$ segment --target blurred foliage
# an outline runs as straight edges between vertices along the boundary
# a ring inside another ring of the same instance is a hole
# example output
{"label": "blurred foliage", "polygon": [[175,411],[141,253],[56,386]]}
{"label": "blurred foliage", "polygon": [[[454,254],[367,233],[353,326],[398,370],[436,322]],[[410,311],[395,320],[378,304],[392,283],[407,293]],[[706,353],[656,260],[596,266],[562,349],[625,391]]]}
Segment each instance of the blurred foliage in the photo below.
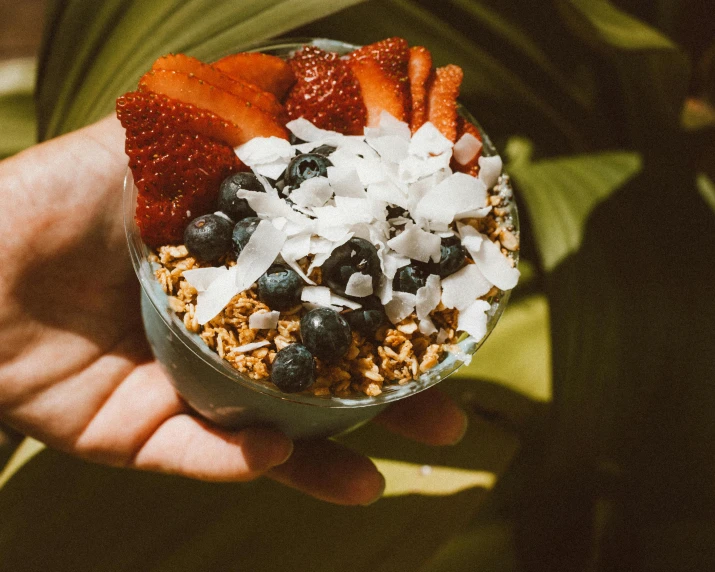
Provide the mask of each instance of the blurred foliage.
{"label": "blurred foliage", "polygon": [[163,0],[151,3],[122,0],[95,3],[54,1],[39,65],[37,96],[39,137],[44,139],[81,126],[111,111],[114,98],[130,87],[158,54],[182,50],[201,57],[217,56],[273,35],[332,37],[360,45],[395,35],[430,49],[438,66],[452,61],[465,69],[462,100],[503,151],[521,208],[524,278],[498,328],[466,369],[443,386],[467,407],[473,424],[463,444],[443,451],[419,446],[365,427],[342,440],[372,455],[388,478],[388,497],[369,508],[349,509],[325,505],[264,481],[243,485],[211,485],[91,466],[27,442],[0,477],[0,569],[18,571],[48,567],[53,570],[331,570],[510,571],[715,570],[715,268],[715,112],[715,20],[708,4],[687,0],[546,0],[376,0],[351,6],[356,2]]}
{"label": "blurred foliage", "polygon": [[2,135],[0,139],[0,159],[7,157],[29,146],[35,142],[36,123],[33,96],[35,69],[35,63],[33,59],[13,59],[0,62],[0,124]]}

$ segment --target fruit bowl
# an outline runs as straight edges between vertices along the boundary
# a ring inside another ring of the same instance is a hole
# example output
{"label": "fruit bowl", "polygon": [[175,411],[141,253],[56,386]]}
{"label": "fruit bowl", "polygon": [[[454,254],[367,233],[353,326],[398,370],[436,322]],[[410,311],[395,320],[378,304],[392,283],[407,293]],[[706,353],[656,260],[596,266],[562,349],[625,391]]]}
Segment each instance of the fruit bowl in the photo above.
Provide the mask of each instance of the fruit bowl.
{"label": "fruit bowl", "polygon": [[[276,427],[292,438],[312,438],[332,436],[352,429],[371,419],[391,403],[432,387],[450,375],[471,358],[495,326],[506,306],[510,292],[499,291],[488,299],[486,334],[479,340],[465,334],[460,338],[455,350],[447,354],[441,362],[415,379],[404,384],[385,385],[381,394],[376,396],[354,395],[347,397],[301,393],[284,393],[267,381],[255,380],[239,372],[206,345],[199,335],[188,330],[181,319],[171,310],[169,298],[155,277],[156,264],[150,261],[151,250],[142,241],[134,216],[137,202],[137,191],[131,173],[128,169],[124,184],[124,220],[131,258],[141,286],[142,316],[148,340],[157,359],[163,366],[177,391],[193,409],[206,418],[224,427],[237,428],[253,425],[268,425]],[[299,39],[253,47],[255,51],[285,57],[306,44],[341,53],[351,52],[355,46],[324,39]],[[505,216],[518,237],[518,217],[507,175],[502,175],[498,184],[504,203]],[[488,137],[468,113],[460,108],[462,115],[478,127],[482,140],[484,157],[498,154]],[[516,265],[518,249],[510,255]]]}

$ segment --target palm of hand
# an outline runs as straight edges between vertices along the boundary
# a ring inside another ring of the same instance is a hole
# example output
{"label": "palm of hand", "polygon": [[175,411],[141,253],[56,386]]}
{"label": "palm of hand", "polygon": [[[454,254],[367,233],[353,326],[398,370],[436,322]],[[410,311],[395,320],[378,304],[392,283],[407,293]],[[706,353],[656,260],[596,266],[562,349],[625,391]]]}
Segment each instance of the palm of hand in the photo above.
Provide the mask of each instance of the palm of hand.
{"label": "palm of hand", "polygon": [[[298,443],[288,463],[280,464],[290,455],[294,445],[276,430],[248,429],[236,432],[223,431],[191,415],[150,353],[141,327],[138,287],[127,253],[121,214],[121,184],[126,168],[122,130],[112,117],[83,130],[36,147],[0,164],[0,190],[7,206],[0,215],[1,226],[10,237],[0,254],[2,266],[0,320],[0,419],[54,447],[97,462],[176,473],[211,480],[249,480],[276,466],[269,474],[276,479],[319,498],[348,504],[368,502],[377,496],[384,483],[371,461],[328,441]],[[441,444],[455,441],[464,431],[465,417],[456,406],[435,392],[413,397],[380,418],[387,428],[427,443]]]}

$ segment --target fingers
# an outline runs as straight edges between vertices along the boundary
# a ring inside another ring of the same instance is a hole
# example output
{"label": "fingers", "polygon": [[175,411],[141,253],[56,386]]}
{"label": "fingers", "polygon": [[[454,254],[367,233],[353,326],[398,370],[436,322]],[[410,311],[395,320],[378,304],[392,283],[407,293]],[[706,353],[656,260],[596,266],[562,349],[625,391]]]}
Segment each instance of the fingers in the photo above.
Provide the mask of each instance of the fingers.
{"label": "fingers", "polygon": [[460,441],[466,432],[468,421],[467,415],[462,408],[449,397],[436,389],[429,389],[393,404],[376,418],[375,422],[395,433],[422,443],[430,445],[452,445]]}
{"label": "fingers", "polygon": [[180,414],[167,419],[146,442],[131,461],[130,466],[134,468],[176,474],[207,481],[246,481],[256,478],[272,467],[281,464],[292,454],[293,442],[277,430],[260,428],[250,428],[233,432],[220,429],[205,421],[186,414]]}
{"label": "fingers", "polygon": [[367,505],[379,499],[384,491],[385,479],[369,459],[334,442],[333,441],[313,441],[297,442],[292,456],[287,462],[269,471],[269,478],[321,500],[341,505]]}

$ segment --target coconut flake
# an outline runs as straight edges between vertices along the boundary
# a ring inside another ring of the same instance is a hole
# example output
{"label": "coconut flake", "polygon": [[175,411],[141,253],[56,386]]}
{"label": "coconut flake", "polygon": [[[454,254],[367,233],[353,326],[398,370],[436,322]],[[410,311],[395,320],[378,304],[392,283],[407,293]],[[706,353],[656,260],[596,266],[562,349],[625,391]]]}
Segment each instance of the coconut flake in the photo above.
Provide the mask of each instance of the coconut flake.
{"label": "coconut flake", "polygon": [[287,123],[286,126],[295,136],[304,141],[309,142],[315,142],[323,139],[327,139],[340,136],[338,132],[320,129],[307,120],[301,117]]}
{"label": "coconut flake", "polygon": [[478,176],[481,181],[483,182],[487,189],[491,189],[496,184],[503,167],[501,157],[497,155],[489,157],[485,157],[483,156],[479,158],[478,163],[480,168]]}
{"label": "coconut flake", "polygon": [[435,340],[436,343],[441,344],[445,342],[449,337],[449,333],[443,328],[440,328]]}
{"label": "coconut flake", "polygon": [[237,284],[241,291],[248,289],[274,262],[288,237],[267,220],[261,220],[244,248],[239,255],[236,263],[237,273]]}
{"label": "coconut flake", "polygon": [[262,340],[257,342],[254,342],[231,348],[230,353],[232,354],[241,353],[245,353],[270,345],[270,341],[266,340]]}
{"label": "coconut flake", "polygon": [[290,160],[292,153],[291,145],[287,140],[273,136],[269,137],[256,137],[241,145],[234,150],[241,161],[250,167],[257,173],[270,178],[277,179],[286,168]]}
{"label": "coconut flake", "polygon": [[441,300],[441,296],[440,279],[439,275],[432,274],[428,276],[425,286],[419,288],[416,293],[416,311],[418,319],[423,320],[428,318],[429,313],[437,307]]}
{"label": "coconut flake", "polygon": [[354,310],[359,308],[363,306],[357,302],[341,296],[335,294],[331,292],[330,303],[331,307],[338,310],[340,309],[335,307],[346,307]]}
{"label": "coconut flake", "polygon": [[438,331],[432,320],[428,316],[419,321],[419,331],[423,334],[428,336],[433,334]]}
{"label": "coconut flake", "polygon": [[386,136],[372,137],[367,139],[368,144],[379,154],[383,161],[398,163],[408,157],[409,142],[399,136],[385,135]]}
{"label": "coconut flake", "polygon": [[213,280],[206,290],[198,293],[197,297],[196,318],[200,325],[204,325],[210,321],[224,309],[235,295],[242,291],[237,284],[237,280],[238,270],[237,266],[233,266],[226,272],[221,274],[217,279]]}
{"label": "coconut flake", "polygon": [[328,180],[332,189],[336,196],[359,198],[366,198],[366,192],[354,167],[347,167],[343,166],[339,167],[333,166],[329,166],[327,170],[328,172]]}
{"label": "coconut flake", "polygon": [[280,312],[278,311],[264,311],[252,313],[249,319],[249,328],[254,329],[273,329],[277,328]]}
{"label": "coconut flake", "polygon": [[392,136],[399,137],[407,141],[411,140],[411,131],[409,125],[405,122],[401,121],[385,110],[382,110],[380,114],[378,131],[380,136]]}
{"label": "coconut flake", "polygon": [[391,301],[393,297],[392,278],[388,278],[384,275],[380,277],[380,279],[377,294],[383,306],[385,306]]}
{"label": "coconut flake", "polygon": [[515,287],[521,274],[517,268],[512,267],[510,260],[501,252],[500,248],[487,237],[481,234],[482,240],[482,244],[480,249],[476,253],[471,253],[474,259],[476,265],[484,276],[496,286],[502,290],[508,290]]}
{"label": "coconut flake", "polygon": [[360,297],[365,297],[373,294],[372,277],[368,275],[359,272],[355,272],[350,277],[345,288],[345,294],[349,296]]}
{"label": "coconut flake", "polygon": [[392,298],[384,307],[384,308],[389,320],[394,324],[396,324],[400,322],[414,311],[416,303],[416,295],[407,292],[395,291],[392,294]]}
{"label": "coconut flake", "polygon": [[333,191],[326,177],[313,177],[302,182],[299,187],[291,191],[289,198],[297,205],[303,207],[318,207],[322,206],[332,197]]}
{"label": "coconut flake", "polygon": [[461,244],[469,251],[470,255],[474,258],[476,252],[480,250],[482,242],[484,241],[485,235],[479,233],[476,229],[469,225],[458,223],[457,227],[461,240]]}
{"label": "coconut flake", "polygon": [[486,206],[486,188],[481,181],[469,175],[462,173],[454,173],[442,181],[434,188],[425,194],[416,206],[413,213],[415,217],[444,224],[448,224],[452,222],[457,214]]}
{"label": "coconut flake", "polygon": [[329,288],[324,286],[306,286],[302,289],[301,300],[305,302],[316,304],[319,306],[331,306],[331,293]]}
{"label": "coconut flake", "polygon": [[431,156],[440,155],[447,152],[453,147],[453,143],[447,138],[430,122],[426,122],[413,134],[410,142],[409,149],[410,154],[418,157],[427,158]]}
{"label": "coconut flake", "polygon": [[187,282],[199,292],[202,292],[207,290],[211,283],[229,271],[225,266],[220,266],[216,267],[197,268],[183,271],[182,275]]}
{"label": "coconut flake", "polygon": [[486,334],[487,328],[488,317],[486,313],[490,308],[490,304],[483,300],[476,300],[469,306],[459,312],[457,329],[466,332],[478,341],[482,339]]}
{"label": "coconut flake", "polygon": [[387,245],[396,252],[408,258],[414,259],[423,262],[427,262],[431,259],[436,262],[440,260],[440,246],[441,242],[439,236],[425,231],[414,225],[406,229],[397,236],[387,241]]}
{"label": "coconut flake", "polygon": [[480,140],[470,133],[464,133],[460,139],[456,143],[453,148],[453,156],[458,163],[462,165],[466,165],[473,160],[482,148],[483,144]]}
{"label": "coconut flake", "polygon": [[449,308],[456,308],[460,311],[470,305],[476,299],[485,294],[491,289],[492,285],[482,274],[475,264],[469,264],[458,271],[442,280],[442,303]]}
{"label": "coconut flake", "polygon": [[401,256],[384,246],[378,249],[378,254],[381,264],[381,268],[384,275],[391,280],[393,279],[398,269],[402,267],[406,266],[410,263],[410,259],[407,257]]}

